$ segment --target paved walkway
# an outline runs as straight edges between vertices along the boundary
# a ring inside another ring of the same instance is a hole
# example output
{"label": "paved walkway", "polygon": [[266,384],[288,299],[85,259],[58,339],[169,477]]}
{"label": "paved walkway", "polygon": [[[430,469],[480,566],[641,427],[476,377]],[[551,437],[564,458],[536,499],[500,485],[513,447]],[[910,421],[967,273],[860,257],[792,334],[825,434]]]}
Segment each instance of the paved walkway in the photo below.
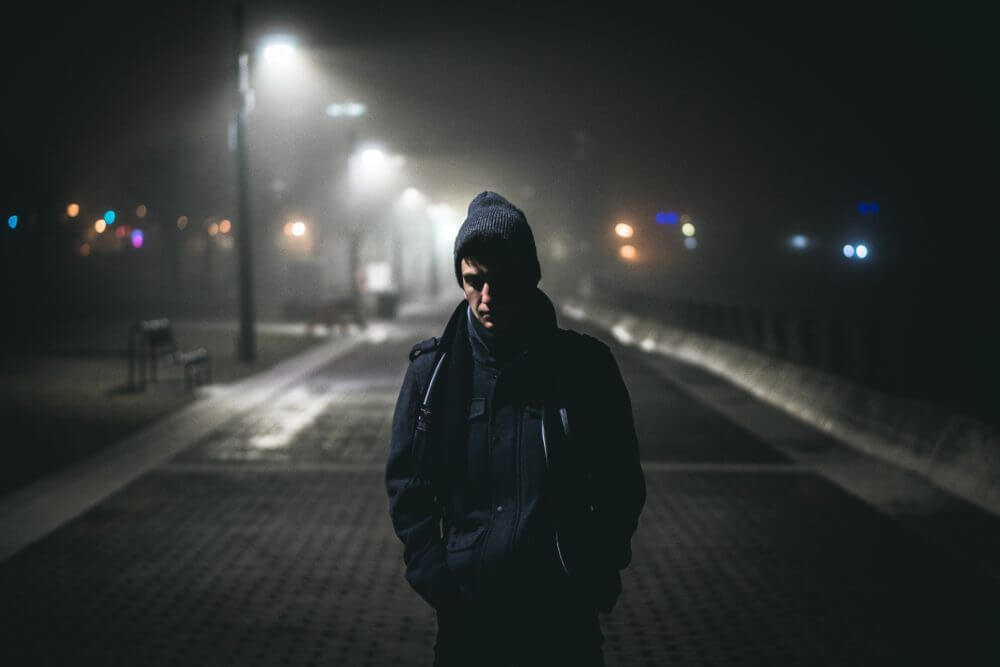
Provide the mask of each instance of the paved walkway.
{"label": "paved walkway", "polygon": [[[257,380],[256,391],[230,391],[196,420],[180,418],[151,439],[133,442],[148,455],[102,488],[113,492],[89,500],[90,508],[0,563],[0,665],[428,665],[434,633],[434,616],[402,580],[401,546],[391,531],[382,479],[392,408],[412,341],[433,330],[433,317],[390,328],[324,360],[298,358],[297,372]],[[714,410],[631,354],[619,357],[633,396],[649,491],[621,601],[613,614],[602,618],[608,665],[996,665],[1000,586],[783,451]]]}

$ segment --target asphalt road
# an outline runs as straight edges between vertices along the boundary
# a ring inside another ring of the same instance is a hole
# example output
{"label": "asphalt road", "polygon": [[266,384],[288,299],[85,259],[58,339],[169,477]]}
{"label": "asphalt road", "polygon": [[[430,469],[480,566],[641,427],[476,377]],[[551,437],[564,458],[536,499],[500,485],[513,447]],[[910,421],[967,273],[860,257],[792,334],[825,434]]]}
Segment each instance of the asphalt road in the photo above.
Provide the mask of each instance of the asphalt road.
{"label": "asphalt road", "polygon": [[[400,545],[391,530],[382,480],[392,409],[411,343],[434,330],[434,318],[424,316],[316,370],[250,412],[237,415],[74,520],[0,564],[0,665],[430,665],[435,616],[403,581]],[[1000,589],[806,467],[802,467],[665,380],[631,352],[618,349],[618,358],[632,396],[649,491],[618,608],[602,619],[608,665],[997,665]]]}

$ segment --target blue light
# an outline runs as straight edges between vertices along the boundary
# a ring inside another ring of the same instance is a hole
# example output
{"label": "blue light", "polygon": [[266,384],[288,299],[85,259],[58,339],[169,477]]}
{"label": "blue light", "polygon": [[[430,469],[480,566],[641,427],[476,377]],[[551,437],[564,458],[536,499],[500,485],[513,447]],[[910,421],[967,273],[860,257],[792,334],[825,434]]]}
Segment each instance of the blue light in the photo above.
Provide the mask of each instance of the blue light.
{"label": "blue light", "polygon": [[105,212],[103,217],[106,223],[110,225],[114,223],[116,218],[116,214],[114,210],[109,210]]}
{"label": "blue light", "polygon": [[679,220],[679,215],[675,212],[658,212],[655,217],[656,222],[659,224],[677,224]]}
{"label": "blue light", "polygon": [[693,250],[697,248],[698,242],[696,238],[692,237],[688,237],[684,239],[684,243],[685,247],[689,250]]}
{"label": "blue light", "polygon": [[853,245],[847,244],[843,246],[842,251],[845,257],[850,258],[854,257],[855,253],[855,249]]}
{"label": "blue light", "polygon": [[808,247],[808,240],[806,236],[800,234],[796,234],[790,238],[790,242],[791,246],[797,249],[804,249]]}
{"label": "blue light", "polygon": [[858,213],[863,216],[868,215],[877,215],[879,212],[879,206],[877,202],[859,202],[858,207]]}
{"label": "blue light", "polygon": [[8,219],[7,223],[9,228],[12,229],[16,228],[18,221],[18,215],[11,215]]}

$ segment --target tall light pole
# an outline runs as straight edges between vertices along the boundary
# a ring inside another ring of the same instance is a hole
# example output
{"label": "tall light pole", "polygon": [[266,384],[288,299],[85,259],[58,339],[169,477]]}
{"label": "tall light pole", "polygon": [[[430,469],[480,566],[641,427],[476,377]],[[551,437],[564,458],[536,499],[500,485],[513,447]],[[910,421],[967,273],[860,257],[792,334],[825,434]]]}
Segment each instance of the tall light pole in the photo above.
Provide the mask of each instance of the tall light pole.
{"label": "tall light pole", "polygon": [[237,107],[235,112],[238,191],[238,213],[235,223],[235,234],[237,238],[239,299],[239,323],[238,360],[249,362],[256,359],[255,328],[255,307],[253,289],[251,216],[250,193],[250,171],[247,138],[246,118],[248,113],[251,91],[250,85],[249,54],[246,48],[244,9],[242,3],[236,3],[234,10],[235,48],[238,88]]}

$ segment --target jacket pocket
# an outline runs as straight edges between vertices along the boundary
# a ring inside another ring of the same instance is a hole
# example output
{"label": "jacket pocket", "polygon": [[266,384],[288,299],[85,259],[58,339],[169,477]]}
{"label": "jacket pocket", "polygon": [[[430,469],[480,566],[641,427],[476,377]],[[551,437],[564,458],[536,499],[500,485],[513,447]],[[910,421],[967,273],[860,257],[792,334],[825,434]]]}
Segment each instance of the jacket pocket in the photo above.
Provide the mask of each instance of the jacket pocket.
{"label": "jacket pocket", "polygon": [[469,419],[474,420],[483,417],[486,412],[486,399],[481,397],[479,398],[471,398],[470,404]]}
{"label": "jacket pocket", "polygon": [[485,532],[485,526],[481,525],[470,531],[464,532],[453,530],[449,533],[446,543],[446,548],[448,552],[457,552],[469,550],[477,544]]}

